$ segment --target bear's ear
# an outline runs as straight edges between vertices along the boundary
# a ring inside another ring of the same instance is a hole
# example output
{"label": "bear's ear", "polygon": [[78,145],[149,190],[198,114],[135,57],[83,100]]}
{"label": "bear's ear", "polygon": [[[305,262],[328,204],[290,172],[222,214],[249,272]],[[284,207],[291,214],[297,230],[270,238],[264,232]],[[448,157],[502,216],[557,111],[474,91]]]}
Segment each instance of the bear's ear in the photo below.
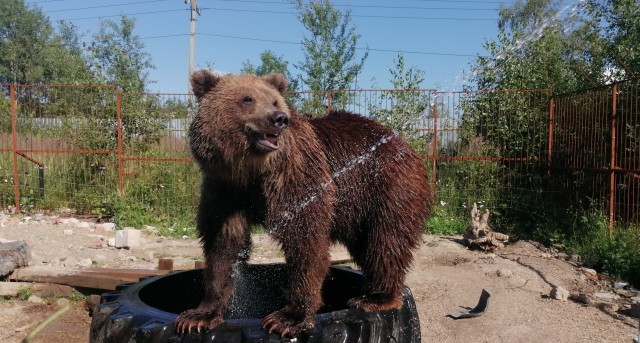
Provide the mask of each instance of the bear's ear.
{"label": "bear's ear", "polygon": [[215,87],[221,77],[215,75],[209,71],[205,70],[200,70],[193,73],[190,78],[191,88],[198,101],[208,92]]}
{"label": "bear's ear", "polygon": [[288,82],[285,76],[281,74],[277,73],[273,73],[262,77],[265,82],[271,85],[275,88],[282,94],[284,94],[287,89],[288,83]]}

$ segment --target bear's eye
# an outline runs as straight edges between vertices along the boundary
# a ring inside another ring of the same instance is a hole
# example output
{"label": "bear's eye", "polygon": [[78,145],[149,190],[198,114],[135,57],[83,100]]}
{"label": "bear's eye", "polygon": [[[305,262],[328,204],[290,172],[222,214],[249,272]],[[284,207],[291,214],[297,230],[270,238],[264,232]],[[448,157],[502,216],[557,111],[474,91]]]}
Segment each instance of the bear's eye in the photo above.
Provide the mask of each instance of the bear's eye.
{"label": "bear's eye", "polygon": [[278,101],[274,101],[273,104],[274,107],[278,107]]}
{"label": "bear's eye", "polygon": [[253,98],[249,96],[245,96],[243,99],[243,102],[246,104],[251,104],[253,102]]}

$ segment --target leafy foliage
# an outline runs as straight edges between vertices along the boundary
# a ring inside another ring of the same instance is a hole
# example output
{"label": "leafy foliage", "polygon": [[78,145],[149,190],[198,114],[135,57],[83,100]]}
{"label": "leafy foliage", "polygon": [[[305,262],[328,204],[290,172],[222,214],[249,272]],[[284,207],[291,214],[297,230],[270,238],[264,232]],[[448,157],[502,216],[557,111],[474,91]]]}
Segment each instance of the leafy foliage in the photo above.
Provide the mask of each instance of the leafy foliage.
{"label": "leafy foliage", "polygon": [[18,289],[18,291],[17,298],[22,301],[27,301],[33,294],[31,290],[28,286],[20,286]]}
{"label": "leafy foliage", "polygon": [[632,0],[593,0],[562,6],[562,2],[553,0],[533,1],[519,0],[509,7],[503,7],[500,12],[498,41],[487,41],[485,47],[491,57],[478,57],[473,65],[474,81],[479,89],[551,89],[555,93],[569,92],[588,87],[593,87],[625,78],[640,76],[640,53],[637,48],[637,43],[640,38],[640,3]]}
{"label": "leafy foliage", "polygon": [[26,83],[41,82],[45,80],[45,74],[49,68],[42,62],[43,51],[46,51],[53,34],[53,29],[47,17],[38,9],[29,9],[22,0],[0,0],[0,83]]}
{"label": "leafy foliage", "polygon": [[245,61],[243,64],[242,72],[262,76],[272,73],[279,73],[285,75],[288,81],[288,88],[287,99],[290,103],[295,104],[300,100],[296,92],[298,89],[299,80],[292,75],[288,68],[289,62],[285,60],[283,56],[277,56],[276,53],[270,50],[266,50],[260,54],[261,64],[257,66],[253,65],[249,61]]}
{"label": "leafy foliage", "polygon": [[631,283],[637,286],[640,285],[640,242],[640,229],[624,229],[620,228],[614,231],[613,237],[610,237],[607,229],[607,217],[599,213],[587,213],[583,212],[578,215],[574,215],[575,227],[580,229],[580,236],[571,236],[568,242],[570,250],[580,255],[586,265],[607,273],[614,277]]}
{"label": "leafy foliage", "polygon": [[600,33],[600,40],[603,56],[608,72],[604,81],[609,82],[629,78],[640,78],[640,52],[637,45],[640,40],[640,2],[633,0],[587,0],[587,13],[591,16],[593,31]]}
{"label": "leafy foliage", "polygon": [[78,37],[74,26],[68,23],[61,22],[59,26],[59,32],[55,32],[47,17],[37,8],[29,8],[24,1],[16,0],[0,0],[0,83],[30,84],[37,83],[90,83],[94,81],[80,50]]}
{"label": "leafy foliage", "polygon": [[144,45],[134,31],[134,20],[123,15],[119,22],[108,20],[102,21],[99,31],[93,37],[93,42],[88,48],[89,53],[88,57],[91,69],[100,83],[114,84],[120,86],[123,92],[145,92],[145,87],[149,82],[149,76],[147,70],[155,68],[148,53],[144,51]]}
{"label": "leafy foliage", "polygon": [[[290,0],[295,6],[298,12],[298,18],[311,35],[304,37],[302,42],[305,59],[295,66],[304,73],[303,80],[312,92],[317,92],[303,102],[303,110],[312,114],[321,114],[325,112],[325,104],[327,104],[327,91],[348,88],[353,82],[362,68],[368,55],[368,50],[359,60],[356,55],[357,45],[360,35],[356,33],[356,28],[351,23],[350,11],[342,12],[336,9],[329,0],[313,0],[307,3],[302,0]],[[331,101],[340,104],[348,101],[346,93],[336,93]]]}
{"label": "leafy foliage", "polygon": [[420,90],[421,85],[425,79],[423,70],[413,67],[406,68],[403,54],[399,54],[394,61],[396,69],[389,69],[394,90],[382,92],[377,104],[369,103],[369,115],[403,137],[419,152],[424,152],[424,146],[423,141],[430,140],[418,129],[424,126],[425,119],[432,118],[431,109],[431,92]]}

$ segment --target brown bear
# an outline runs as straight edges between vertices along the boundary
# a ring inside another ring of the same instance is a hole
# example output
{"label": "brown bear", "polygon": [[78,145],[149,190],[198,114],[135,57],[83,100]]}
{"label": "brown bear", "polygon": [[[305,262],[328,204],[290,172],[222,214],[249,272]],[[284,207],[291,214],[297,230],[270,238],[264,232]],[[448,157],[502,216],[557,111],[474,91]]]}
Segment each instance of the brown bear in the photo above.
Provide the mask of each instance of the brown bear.
{"label": "brown bear", "polygon": [[207,71],[198,71],[191,76],[191,82],[199,107],[189,131],[190,147],[203,175],[197,226],[205,257],[204,278],[205,296],[198,307],[181,313],[176,320],[176,330],[181,333],[214,328],[222,323],[233,286],[232,274],[234,264],[247,257],[251,226],[261,223],[281,246],[290,275],[287,306],[265,317],[261,324],[266,331],[294,337],[315,326],[315,315],[322,303],[321,287],[330,265],[329,247],[334,241],[344,245],[363,272],[365,284],[364,295],[350,300],[347,305],[367,311],[395,309],[401,306],[403,281],[412,261],[413,250],[420,244],[425,219],[430,210],[432,195],[429,188],[424,163],[398,135],[373,120],[343,111],[333,111],[322,117],[310,119],[297,115],[283,98],[288,82],[282,75],[274,74],[262,77],[247,75],[216,76]]}

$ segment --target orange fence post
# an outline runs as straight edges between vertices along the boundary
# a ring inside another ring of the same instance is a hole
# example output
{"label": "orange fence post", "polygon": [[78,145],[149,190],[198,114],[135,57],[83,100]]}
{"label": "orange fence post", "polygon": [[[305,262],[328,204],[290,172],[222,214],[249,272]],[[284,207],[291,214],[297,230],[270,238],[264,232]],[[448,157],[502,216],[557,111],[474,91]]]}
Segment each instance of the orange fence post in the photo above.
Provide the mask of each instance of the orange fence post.
{"label": "orange fence post", "polygon": [[553,141],[554,119],[554,100],[553,95],[550,97],[549,108],[549,113],[548,140],[547,163],[548,172],[550,174],[553,160]]}
{"label": "orange fence post", "polygon": [[121,92],[116,88],[116,101],[117,123],[117,139],[118,171],[119,189],[119,193],[122,197],[124,194],[124,173],[123,148],[122,125],[121,97]]}
{"label": "orange fence post", "polygon": [[435,200],[436,193],[437,191],[436,187],[437,169],[437,146],[438,142],[437,137],[437,127],[438,113],[437,109],[438,105],[437,98],[437,93],[434,97],[433,114],[434,119],[433,136],[433,143],[432,154],[433,160],[432,181],[433,187],[432,192]]}
{"label": "orange fence post", "polygon": [[15,85],[11,83],[10,88],[10,93],[11,115],[12,137],[13,163],[14,189],[15,209],[16,213],[20,213],[20,203],[19,184],[18,163],[17,140],[16,106]]}
{"label": "orange fence post", "polygon": [[614,83],[612,87],[612,102],[611,125],[611,145],[610,168],[610,179],[609,202],[609,235],[611,239],[613,235],[614,216],[615,208],[615,197],[616,187],[615,183],[616,153],[616,142],[617,120],[616,116],[617,108],[617,83]]}

